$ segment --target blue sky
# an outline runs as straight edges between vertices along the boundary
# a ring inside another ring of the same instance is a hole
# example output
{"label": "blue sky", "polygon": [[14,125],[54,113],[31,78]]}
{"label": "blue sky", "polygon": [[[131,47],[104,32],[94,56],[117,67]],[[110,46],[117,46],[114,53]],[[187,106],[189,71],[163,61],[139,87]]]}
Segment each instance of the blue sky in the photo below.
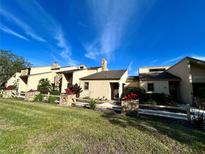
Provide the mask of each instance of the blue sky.
{"label": "blue sky", "polygon": [[205,60],[205,0],[108,0],[21,0],[0,0],[0,48],[10,50],[19,55],[23,56],[35,66],[48,65],[55,61],[64,66],[68,65],[85,64],[89,66],[98,66],[104,56],[108,61],[108,65],[109,69],[128,69],[130,75],[136,75],[138,68],[143,66],[160,65],[171,65],[185,56],[192,56],[200,59]]}

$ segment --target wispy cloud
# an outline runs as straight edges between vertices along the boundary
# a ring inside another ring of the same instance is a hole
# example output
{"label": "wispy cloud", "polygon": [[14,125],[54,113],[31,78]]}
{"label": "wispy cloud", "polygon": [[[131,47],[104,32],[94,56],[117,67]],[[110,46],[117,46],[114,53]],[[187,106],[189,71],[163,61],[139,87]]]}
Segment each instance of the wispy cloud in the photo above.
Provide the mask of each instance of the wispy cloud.
{"label": "wispy cloud", "polygon": [[[34,0],[30,0],[29,2],[21,3],[23,2],[19,1],[19,4],[22,8],[26,12],[37,22],[34,23],[39,23],[37,24],[41,25],[42,29],[44,29],[44,33],[48,36],[47,37],[53,38],[56,42],[55,46],[56,45],[59,48],[60,52],[59,56],[60,55],[65,60],[68,65],[77,65],[78,63],[77,61],[72,58],[72,54],[71,47],[68,43],[64,36],[63,31],[63,30],[58,22],[47,12],[46,11],[38,2]],[[30,13],[30,10],[37,10],[35,11],[31,11]],[[47,24],[42,24],[42,23],[46,23]],[[55,59],[57,59],[56,57]]]}
{"label": "wispy cloud", "polygon": [[70,65],[77,65],[75,64],[79,63],[71,58],[72,53],[70,47],[67,43],[63,35],[62,31],[58,31],[60,32],[55,36],[57,37],[55,37],[58,42],[57,41],[58,48],[59,46],[62,50],[60,54],[65,60],[66,58],[67,63]]}
{"label": "wispy cloud", "polygon": [[[63,30],[60,25],[36,0],[31,0],[22,2],[21,0],[15,0],[16,4],[21,8],[21,12],[26,14],[23,18],[24,18],[29,22],[25,23],[24,23],[22,19],[18,18],[15,14],[15,16],[11,13],[9,13],[13,11],[11,9],[9,12],[5,9],[1,7],[0,11],[0,15],[4,16],[5,18],[11,22],[13,22],[18,26],[25,31],[26,34],[34,39],[42,42],[47,44],[46,45],[53,51],[57,49],[56,53],[51,54],[54,55],[51,57],[55,57],[55,54],[57,54],[66,61],[67,64],[72,65],[76,65],[77,61],[73,59],[72,58],[72,53],[71,48],[63,34],[64,34]],[[54,58],[57,59],[59,58]]]}
{"label": "wispy cloud", "polygon": [[133,61],[131,61],[128,66],[127,68],[128,72],[131,72],[132,70]]}
{"label": "wispy cloud", "polygon": [[200,55],[192,54],[188,54],[186,55],[181,55],[167,60],[163,62],[162,61],[162,65],[170,65],[175,63],[179,61],[185,57],[187,56],[201,60],[204,60],[205,62],[205,55]]}
{"label": "wispy cloud", "polygon": [[24,40],[28,40],[26,37],[18,33],[3,25],[0,25],[0,30],[1,30],[7,33],[22,39]]}
{"label": "wispy cloud", "polygon": [[127,68],[129,75],[137,75],[138,74],[138,70],[136,66],[134,67],[133,68],[134,61],[132,61],[134,60],[130,61],[130,63],[129,63]]}
{"label": "wispy cloud", "polygon": [[182,56],[178,56],[167,60],[163,62],[162,61],[162,65],[169,65],[175,63],[183,58],[185,56],[180,55]]}
{"label": "wispy cloud", "polygon": [[193,55],[192,57],[197,59],[205,61],[205,56],[201,56]]}
{"label": "wispy cloud", "polygon": [[90,11],[92,19],[95,24],[98,37],[98,41],[93,44],[91,49],[97,49],[95,50],[91,50],[87,49],[86,48],[87,52],[85,56],[92,59],[97,55],[105,56],[108,60],[112,58],[116,50],[118,50],[122,44],[123,40],[123,37],[128,30],[128,26],[130,21],[135,14],[135,17],[141,13],[139,13],[141,8],[145,8],[152,5],[154,1],[150,1],[144,0],[146,1],[141,2],[134,0],[121,0],[119,3],[119,0],[111,0],[113,1],[108,0],[98,1],[94,0],[90,0],[89,2],[88,0],[88,7]]}
{"label": "wispy cloud", "polygon": [[2,8],[0,10],[0,14],[2,15],[7,19],[11,21],[12,21],[22,29],[24,30],[26,34],[34,39],[42,42],[46,42],[46,40],[34,32],[32,28],[25,23],[23,22],[19,19],[8,12]]}

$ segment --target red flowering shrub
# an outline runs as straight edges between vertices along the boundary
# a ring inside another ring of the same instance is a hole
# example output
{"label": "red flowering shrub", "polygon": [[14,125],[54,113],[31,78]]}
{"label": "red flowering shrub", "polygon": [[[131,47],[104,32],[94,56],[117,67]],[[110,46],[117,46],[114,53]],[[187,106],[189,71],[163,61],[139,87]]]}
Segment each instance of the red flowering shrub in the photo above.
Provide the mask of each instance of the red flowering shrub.
{"label": "red flowering shrub", "polygon": [[65,90],[65,91],[67,95],[71,95],[75,94],[72,88],[68,88],[66,89]]}
{"label": "red flowering shrub", "polygon": [[79,97],[81,92],[82,92],[82,91],[81,87],[76,84],[74,85],[69,86],[66,90],[65,88],[65,91],[67,95],[71,95],[76,94],[77,97]]}
{"label": "red flowering shrub", "polygon": [[138,94],[132,93],[132,92],[128,94],[123,97],[122,100],[128,101],[129,100],[135,100],[139,98]]}
{"label": "red flowering shrub", "polygon": [[15,90],[16,88],[16,86],[14,85],[10,85],[6,87],[5,86],[4,90]]}

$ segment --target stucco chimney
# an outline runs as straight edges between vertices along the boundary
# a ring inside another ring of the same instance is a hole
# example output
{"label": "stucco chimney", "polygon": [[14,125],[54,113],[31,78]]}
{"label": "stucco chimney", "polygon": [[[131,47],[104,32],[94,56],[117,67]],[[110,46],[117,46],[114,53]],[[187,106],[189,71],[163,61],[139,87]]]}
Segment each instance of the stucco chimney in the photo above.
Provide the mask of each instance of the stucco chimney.
{"label": "stucco chimney", "polygon": [[104,57],[101,62],[102,71],[107,71],[108,70],[107,67],[107,61]]}
{"label": "stucco chimney", "polygon": [[60,69],[60,65],[55,62],[51,65],[51,69],[53,70],[58,69]]}

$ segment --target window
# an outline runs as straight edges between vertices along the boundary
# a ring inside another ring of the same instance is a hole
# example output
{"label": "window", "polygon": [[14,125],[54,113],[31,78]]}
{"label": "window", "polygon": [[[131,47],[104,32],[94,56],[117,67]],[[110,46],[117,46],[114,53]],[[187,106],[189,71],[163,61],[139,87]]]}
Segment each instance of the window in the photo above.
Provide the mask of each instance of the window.
{"label": "window", "polygon": [[89,88],[89,82],[85,82],[84,85],[84,90],[88,90]]}
{"label": "window", "polygon": [[149,72],[159,72],[167,70],[164,68],[157,68],[155,69],[149,69]]}
{"label": "window", "polygon": [[154,91],[154,84],[152,83],[148,83],[147,88],[148,91]]}

